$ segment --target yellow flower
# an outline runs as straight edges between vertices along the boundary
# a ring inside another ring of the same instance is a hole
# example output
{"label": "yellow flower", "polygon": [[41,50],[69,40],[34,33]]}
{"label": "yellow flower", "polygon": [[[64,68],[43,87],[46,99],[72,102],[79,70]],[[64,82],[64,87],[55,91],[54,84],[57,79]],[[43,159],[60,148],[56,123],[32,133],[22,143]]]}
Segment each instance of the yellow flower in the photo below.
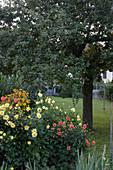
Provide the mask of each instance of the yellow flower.
{"label": "yellow flower", "polygon": [[36,101],[37,106],[40,102]]}
{"label": "yellow flower", "polygon": [[45,106],[43,106],[42,109],[45,109]]}
{"label": "yellow flower", "polygon": [[20,104],[16,104],[16,107],[20,106],[18,105]]}
{"label": "yellow flower", "polygon": [[26,103],[23,103],[23,106],[26,106]]}
{"label": "yellow flower", "polygon": [[32,135],[32,137],[36,137],[37,136],[37,132],[33,132]]}
{"label": "yellow flower", "polygon": [[31,141],[26,142],[28,143],[29,146],[31,143]]}
{"label": "yellow flower", "polygon": [[43,110],[40,108],[38,108],[37,111],[40,112]]}
{"label": "yellow flower", "polygon": [[71,111],[74,112],[75,112],[75,108],[71,108]]}
{"label": "yellow flower", "polygon": [[57,109],[55,110],[58,110],[58,106],[54,107]]}
{"label": "yellow flower", "polygon": [[41,118],[41,114],[39,113],[37,113],[37,117],[40,118]]}
{"label": "yellow flower", "polygon": [[45,101],[46,102],[49,100],[46,98]]}
{"label": "yellow flower", "polygon": [[29,120],[31,117],[32,116],[28,116]]}
{"label": "yellow flower", "polygon": [[48,107],[45,107],[46,112],[48,109]]}
{"label": "yellow flower", "polygon": [[0,115],[3,116],[4,115],[4,111],[0,111]]}
{"label": "yellow flower", "polygon": [[81,120],[79,115],[77,115],[77,121],[80,121]]}
{"label": "yellow flower", "polygon": [[40,97],[44,96],[39,92],[38,95]]}
{"label": "yellow flower", "polygon": [[14,108],[17,110],[17,107]]}
{"label": "yellow flower", "polygon": [[0,139],[3,139],[3,136],[0,136]]}
{"label": "yellow flower", "polygon": [[43,100],[40,100],[41,103],[43,103]]}
{"label": "yellow flower", "polygon": [[3,118],[5,120],[9,120],[9,116],[8,115],[4,115]]}
{"label": "yellow flower", "polygon": [[26,100],[26,103],[30,103],[30,100]]}
{"label": "yellow flower", "polygon": [[5,103],[5,107],[9,107],[9,103]]}
{"label": "yellow flower", "polygon": [[3,133],[3,136],[6,136],[6,133]]}
{"label": "yellow flower", "polygon": [[52,103],[50,102],[52,101],[48,100],[48,104]]}
{"label": "yellow flower", "polygon": [[26,129],[24,130],[28,130],[29,128],[30,127],[26,125],[24,128]]}
{"label": "yellow flower", "polygon": [[46,129],[49,129],[50,127],[50,125],[47,125]]}
{"label": "yellow flower", "polygon": [[13,123],[10,121],[8,121],[8,124],[11,125]]}
{"label": "yellow flower", "polygon": [[16,119],[18,119],[19,115],[17,114],[13,117]]}
{"label": "yellow flower", "polygon": [[13,136],[9,136],[11,137],[9,138],[13,140],[15,138]]}
{"label": "yellow flower", "polygon": [[82,126],[82,123],[79,123],[79,126]]}
{"label": "yellow flower", "polygon": [[30,107],[28,107],[27,106],[26,111],[30,111]]}
{"label": "yellow flower", "polygon": [[0,134],[4,133],[2,132],[4,131],[0,131]]}
{"label": "yellow flower", "polygon": [[22,106],[22,103],[19,102],[19,105]]}
{"label": "yellow flower", "polygon": [[10,170],[14,170],[13,166],[12,168],[11,166]]}
{"label": "yellow flower", "polygon": [[15,124],[13,123],[11,123],[11,128],[15,128]]}
{"label": "yellow flower", "polygon": [[53,105],[55,102],[53,99],[52,101]]}
{"label": "yellow flower", "polygon": [[32,133],[35,132],[37,132],[37,129],[32,129]]}

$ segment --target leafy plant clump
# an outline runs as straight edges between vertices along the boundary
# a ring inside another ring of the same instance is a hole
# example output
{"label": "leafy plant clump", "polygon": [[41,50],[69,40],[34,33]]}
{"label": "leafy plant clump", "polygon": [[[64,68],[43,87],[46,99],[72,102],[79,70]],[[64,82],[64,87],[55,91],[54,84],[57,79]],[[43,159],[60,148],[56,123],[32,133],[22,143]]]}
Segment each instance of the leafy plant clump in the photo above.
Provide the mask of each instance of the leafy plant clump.
{"label": "leafy plant clump", "polygon": [[82,150],[87,151],[89,146],[95,145],[95,142],[88,139],[87,126],[86,124],[83,124],[79,115],[76,111],[75,108],[71,108],[70,112],[67,113],[55,105],[55,101],[48,97],[44,97],[40,90],[38,93],[38,97],[35,102],[36,106],[32,109],[29,104],[28,94],[21,89],[19,91],[15,89],[13,94],[3,97],[5,96],[1,96],[2,104],[0,107],[0,121],[2,125],[0,128],[0,156],[1,164],[4,160],[6,162],[16,169],[24,168],[28,162],[30,157],[31,162],[35,161],[38,168],[43,168],[46,166],[50,167],[54,166],[57,169],[67,169],[71,168],[75,161],[77,157],[77,150],[81,151]]}

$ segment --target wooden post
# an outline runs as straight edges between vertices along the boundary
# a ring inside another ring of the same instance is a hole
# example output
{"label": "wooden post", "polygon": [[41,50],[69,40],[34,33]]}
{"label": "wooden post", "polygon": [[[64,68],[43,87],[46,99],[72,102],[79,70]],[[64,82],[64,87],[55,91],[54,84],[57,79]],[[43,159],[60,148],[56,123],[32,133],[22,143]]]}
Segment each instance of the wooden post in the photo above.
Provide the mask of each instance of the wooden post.
{"label": "wooden post", "polygon": [[112,117],[110,117],[110,168],[112,169],[113,156],[113,152],[112,139]]}

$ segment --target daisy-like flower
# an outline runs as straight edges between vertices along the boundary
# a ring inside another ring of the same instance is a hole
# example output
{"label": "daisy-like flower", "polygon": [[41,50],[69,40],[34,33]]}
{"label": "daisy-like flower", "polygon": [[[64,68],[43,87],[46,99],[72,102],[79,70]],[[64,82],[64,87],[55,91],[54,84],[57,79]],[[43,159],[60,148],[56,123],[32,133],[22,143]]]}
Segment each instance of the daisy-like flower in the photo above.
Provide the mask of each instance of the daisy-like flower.
{"label": "daisy-like flower", "polygon": [[17,114],[13,117],[16,119],[18,119],[19,115]]}
{"label": "daisy-like flower", "polygon": [[11,166],[10,170],[14,170],[13,166],[12,168]]}
{"label": "daisy-like flower", "polygon": [[10,106],[9,109],[12,109],[12,106]]}
{"label": "daisy-like flower", "polygon": [[52,101],[48,100],[48,104],[52,103],[50,102]]}
{"label": "daisy-like flower", "polygon": [[6,136],[6,133],[3,133],[3,136]]}
{"label": "daisy-like flower", "polygon": [[29,114],[28,118],[30,119],[31,117]]}
{"label": "daisy-like flower", "polygon": [[39,113],[37,113],[37,117],[40,118],[41,118],[41,114]]}
{"label": "daisy-like flower", "polygon": [[53,105],[55,102],[53,99],[52,101]]}
{"label": "daisy-like flower", "polygon": [[11,123],[11,128],[15,128],[15,124],[13,123]]}
{"label": "daisy-like flower", "polygon": [[45,109],[45,106],[43,106],[42,109]]}
{"label": "daisy-like flower", "polygon": [[81,120],[79,115],[77,115],[77,121],[80,121]]}
{"label": "daisy-like flower", "polygon": [[48,107],[45,107],[46,112],[48,109]]}
{"label": "daisy-like flower", "polygon": [[54,107],[57,109],[55,110],[58,110],[58,106]]}
{"label": "daisy-like flower", "polygon": [[9,120],[9,115],[4,115],[3,118],[5,120]]}
{"label": "daisy-like flower", "polygon": [[12,136],[10,136],[10,139],[13,140],[15,138]]}
{"label": "daisy-like flower", "polygon": [[79,123],[79,126],[82,126],[82,123]]}
{"label": "daisy-like flower", "polygon": [[31,110],[29,106],[28,108],[27,106],[26,111],[30,111]]}
{"label": "daisy-like flower", "polygon": [[74,112],[75,112],[75,108],[71,108],[71,111]]}
{"label": "daisy-like flower", "polygon": [[3,116],[4,115],[4,111],[0,111],[0,115]]}
{"label": "daisy-like flower", "polygon": [[27,144],[30,145],[31,143],[31,141],[28,141]]}
{"label": "daisy-like flower", "polygon": [[32,133],[35,132],[37,132],[37,129],[32,129]]}
{"label": "daisy-like flower", "polygon": [[38,108],[37,111],[40,112],[43,110],[40,108]]}
{"label": "daisy-like flower", "polygon": [[37,106],[40,102],[36,101]]}
{"label": "daisy-like flower", "polygon": [[27,130],[29,129],[29,126],[25,125],[27,126],[24,126],[24,129]]}
{"label": "daisy-like flower", "polygon": [[36,137],[37,136],[37,132],[33,132],[32,135],[32,137]]}
{"label": "daisy-like flower", "polygon": [[0,136],[0,139],[3,139],[3,136]]}
{"label": "daisy-like flower", "polygon": [[16,104],[16,107],[20,106],[18,105],[20,104]]}
{"label": "daisy-like flower", "polygon": [[38,95],[40,97],[44,96],[39,92]]}
{"label": "daisy-like flower", "polygon": [[9,107],[9,103],[5,103],[5,106],[6,108]]}
{"label": "daisy-like flower", "polygon": [[47,124],[46,129],[49,129],[50,127],[50,125],[48,125]]}
{"label": "daisy-like flower", "polygon": [[0,134],[3,134],[3,131],[0,131]]}

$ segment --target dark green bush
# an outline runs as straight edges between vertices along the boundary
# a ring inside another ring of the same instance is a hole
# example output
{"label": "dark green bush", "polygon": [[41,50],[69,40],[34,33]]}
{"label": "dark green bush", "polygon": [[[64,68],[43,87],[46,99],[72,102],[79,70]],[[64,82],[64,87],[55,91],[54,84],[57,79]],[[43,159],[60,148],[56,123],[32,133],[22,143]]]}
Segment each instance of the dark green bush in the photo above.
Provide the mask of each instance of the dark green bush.
{"label": "dark green bush", "polygon": [[[105,95],[106,99],[110,99],[108,100],[113,101],[113,80],[112,82],[106,83],[105,86]],[[100,98],[103,98],[104,96],[104,84],[102,89],[101,87],[100,91],[99,89],[99,94]]]}

